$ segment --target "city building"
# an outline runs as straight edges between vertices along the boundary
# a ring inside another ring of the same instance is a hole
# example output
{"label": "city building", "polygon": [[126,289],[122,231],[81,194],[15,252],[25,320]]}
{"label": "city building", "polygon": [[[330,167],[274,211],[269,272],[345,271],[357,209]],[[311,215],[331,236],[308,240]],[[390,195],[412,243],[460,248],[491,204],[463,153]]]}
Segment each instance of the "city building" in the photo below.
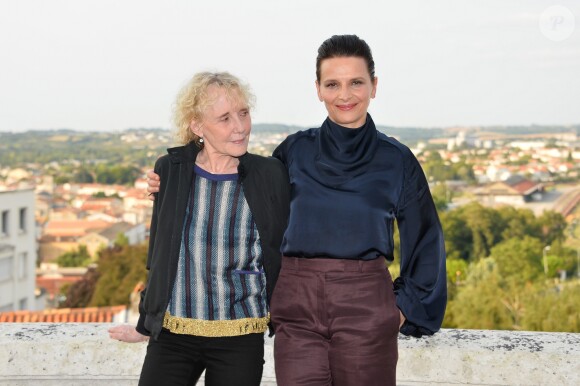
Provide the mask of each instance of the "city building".
{"label": "city building", "polygon": [[0,191],[0,312],[36,309],[35,298],[35,269],[37,252],[36,231],[34,216],[35,209],[34,205],[35,201],[34,189],[23,189],[25,190]]}
{"label": "city building", "polygon": [[518,175],[514,175],[504,181],[499,181],[478,189],[475,193],[479,197],[479,201],[485,205],[492,205],[500,204],[516,206],[520,206],[530,202],[541,200],[544,191],[544,187],[542,183],[536,183]]}

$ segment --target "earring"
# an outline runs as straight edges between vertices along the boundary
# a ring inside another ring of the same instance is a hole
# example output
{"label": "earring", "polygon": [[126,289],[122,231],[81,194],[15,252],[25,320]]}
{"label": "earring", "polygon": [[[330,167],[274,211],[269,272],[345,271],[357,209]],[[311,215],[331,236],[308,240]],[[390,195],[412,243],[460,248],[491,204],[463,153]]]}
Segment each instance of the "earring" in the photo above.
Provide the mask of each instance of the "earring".
{"label": "earring", "polygon": [[204,141],[202,137],[199,138],[199,143],[203,143]]}

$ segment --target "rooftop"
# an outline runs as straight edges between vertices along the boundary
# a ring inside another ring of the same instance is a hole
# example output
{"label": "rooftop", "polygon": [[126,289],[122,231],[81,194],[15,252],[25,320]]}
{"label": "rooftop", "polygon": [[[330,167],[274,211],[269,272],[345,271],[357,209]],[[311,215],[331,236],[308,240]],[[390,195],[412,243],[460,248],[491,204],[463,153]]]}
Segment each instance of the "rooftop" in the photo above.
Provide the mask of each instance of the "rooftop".
{"label": "rooftop", "polygon": [[0,323],[92,323],[110,323],[115,321],[115,316],[126,311],[126,305],[119,306],[78,308],[67,308],[38,311],[16,311],[0,313]]}

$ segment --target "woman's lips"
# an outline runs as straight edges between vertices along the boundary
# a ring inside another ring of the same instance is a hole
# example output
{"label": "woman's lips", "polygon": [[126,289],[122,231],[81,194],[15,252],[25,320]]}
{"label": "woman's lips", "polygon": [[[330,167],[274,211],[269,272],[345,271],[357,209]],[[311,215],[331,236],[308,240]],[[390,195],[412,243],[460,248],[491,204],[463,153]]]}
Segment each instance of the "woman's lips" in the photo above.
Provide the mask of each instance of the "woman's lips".
{"label": "woman's lips", "polygon": [[347,104],[343,105],[336,105],[337,108],[342,111],[348,111],[353,109],[356,105],[357,104]]}

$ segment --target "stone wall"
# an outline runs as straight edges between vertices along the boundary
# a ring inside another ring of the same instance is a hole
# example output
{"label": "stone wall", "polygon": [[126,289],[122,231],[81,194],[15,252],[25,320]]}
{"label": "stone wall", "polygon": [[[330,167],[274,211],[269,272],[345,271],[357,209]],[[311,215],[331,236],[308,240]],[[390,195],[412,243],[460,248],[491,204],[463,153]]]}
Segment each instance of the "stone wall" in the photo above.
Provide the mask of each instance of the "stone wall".
{"label": "stone wall", "polygon": [[[465,330],[443,330],[434,336],[418,339],[400,336],[399,343],[398,385],[580,385],[580,334]],[[136,385],[146,347],[146,343],[128,344],[110,340],[107,333],[108,324],[0,324],[0,385],[23,386],[70,386],[107,385],[123,386]],[[262,385],[276,385],[273,367],[272,340],[267,339],[265,350],[266,360]]]}

